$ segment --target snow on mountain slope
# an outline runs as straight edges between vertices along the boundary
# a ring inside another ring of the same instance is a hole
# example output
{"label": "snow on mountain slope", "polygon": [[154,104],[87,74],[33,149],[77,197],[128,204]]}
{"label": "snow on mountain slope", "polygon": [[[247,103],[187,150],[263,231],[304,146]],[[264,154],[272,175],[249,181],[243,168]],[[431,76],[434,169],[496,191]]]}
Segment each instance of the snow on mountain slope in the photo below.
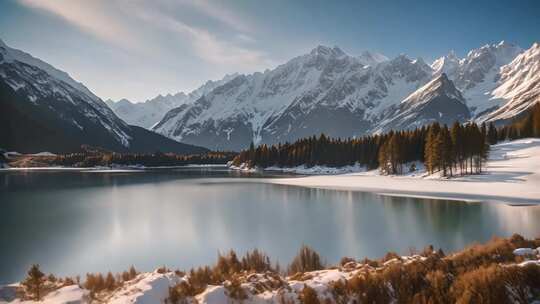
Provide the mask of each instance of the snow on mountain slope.
{"label": "snow on mountain slope", "polygon": [[132,102],[126,99],[122,99],[116,102],[109,100],[105,101],[113,111],[122,119],[131,125],[135,125],[149,129],[154,125],[159,122],[168,111],[184,104],[190,104],[217,87],[236,77],[239,74],[226,75],[223,79],[215,81],[208,81],[198,88],[187,94],[183,92],[179,92],[175,94],[159,95],[152,99],[146,100],[145,102],[137,103]]}
{"label": "snow on mountain slope", "polygon": [[9,48],[0,38],[0,47],[2,50],[1,54],[2,58],[1,60],[6,63],[13,63],[18,62],[26,64],[32,66],[36,67],[44,71],[51,76],[68,84],[74,88],[82,92],[89,97],[94,100],[100,100],[99,97],[95,96],[92,92],[81,83],[71,78],[68,73],[62,71],[55,68],[49,64],[39,59],[34,57],[29,54],[17,49]]}
{"label": "snow on mountain slope", "polygon": [[[491,121],[500,122],[519,114],[537,101],[539,94],[537,75],[538,55],[538,43],[525,52],[519,47],[504,41],[474,49],[461,59],[453,52],[436,60],[429,66],[420,59],[412,60],[403,55],[390,60],[380,54],[365,52],[353,58],[338,48],[319,46],[308,54],[295,58],[273,70],[247,75],[241,75],[217,88],[192,104],[178,107],[169,111],[153,129],[169,137],[217,149],[239,149],[247,147],[251,141],[257,144],[289,141],[323,132],[331,136],[349,137],[396,128],[410,128],[431,122],[451,123],[453,119],[461,121],[469,119],[479,122]],[[401,102],[418,88],[445,73],[454,88],[463,98],[431,98],[429,103]]]}
{"label": "snow on mountain slope", "polygon": [[434,71],[434,74],[437,75],[444,73],[453,75],[459,67],[459,59],[456,55],[454,51],[450,51],[448,55],[441,57],[437,59],[432,63],[431,67]]}
{"label": "snow on mountain slope", "polygon": [[357,57],[360,62],[364,65],[374,66],[382,62],[390,60],[387,57],[381,54],[367,51],[364,51]]}
{"label": "snow on mountain slope", "polygon": [[508,102],[494,112],[489,114],[485,119],[494,121],[510,119],[518,115],[540,101],[540,43],[534,43],[531,48],[519,55],[509,64],[501,68],[500,77],[499,82],[502,84],[493,91],[493,97],[508,100]]}
{"label": "snow on mountain slope", "polygon": [[[182,106],[170,111],[153,129],[160,133],[175,139],[216,149],[242,149],[252,141],[256,143],[272,143],[288,141],[322,132],[335,136],[354,136],[363,134],[379,116],[385,108],[396,100],[401,100],[430,79],[432,72],[431,68],[421,60],[412,60],[403,55],[388,61],[383,61],[375,66],[367,65],[361,59],[347,55],[337,47],[318,46],[309,53],[295,58],[275,69],[249,75],[240,75],[202,97],[191,105]],[[371,56],[378,61],[384,59],[379,56]]]}
{"label": "snow on mountain slope", "polygon": [[431,66],[435,69],[434,74],[437,75],[444,72],[454,83],[457,88],[461,91],[474,118],[484,121],[481,117],[487,115],[504,104],[507,100],[493,96],[493,92],[500,84],[500,74],[501,68],[512,61],[519,54],[523,51],[520,47],[502,41],[498,44],[486,45],[479,48],[471,50],[464,59],[458,59],[452,52],[448,55],[437,59]]}
{"label": "snow on mountain slope", "polygon": [[153,99],[138,103],[134,103],[126,99],[122,99],[118,101],[107,100],[106,102],[113,111],[117,115],[129,124],[149,128],[161,119],[166,112],[174,108],[179,106],[187,100],[187,95],[181,92],[174,95],[158,96]]}
{"label": "snow on mountain slope", "polygon": [[[26,95],[30,101],[37,106],[41,105],[61,114],[61,118],[68,124],[81,130],[85,129],[81,121],[87,119],[105,129],[124,147],[128,147],[130,138],[125,129],[127,125],[122,120],[118,119],[103,101],[93,94],[82,84],[74,80],[66,73],[55,68],[48,64],[21,51],[9,47],[0,39],[0,78],[17,93]],[[63,104],[68,104],[71,110],[67,112],[62,110]],[[54,101],[49,100],[54,97]]]}
{"label": "snow on mountain slope", "polygon": [[129,125],[116,116],[106,103],[93,94],[82,84],[72,79],[69,75],[34,57],[21,51],[9,47],[0,40],[0,107],[0,146],[10,150],[28,153],[43,151],[62,152],[79,151],[83,144],[97,146],[115,151],[152,152],[159,150],[166,152],[203,152],[207,149],[179,143],[155,133]]}
{"label": "snow on mountain slope", "polygon": [[411,129],[435,122],[449,125],[456,121],[463,122],[470,118],[470,112],[460,91],[456,89],[452,81],[448,79],[444,72],[427,84],[417,90],[410,95],[399,104],[391,107],[387,112],[383,121],[378,126],[374,133],[386,132],[393,130]]}

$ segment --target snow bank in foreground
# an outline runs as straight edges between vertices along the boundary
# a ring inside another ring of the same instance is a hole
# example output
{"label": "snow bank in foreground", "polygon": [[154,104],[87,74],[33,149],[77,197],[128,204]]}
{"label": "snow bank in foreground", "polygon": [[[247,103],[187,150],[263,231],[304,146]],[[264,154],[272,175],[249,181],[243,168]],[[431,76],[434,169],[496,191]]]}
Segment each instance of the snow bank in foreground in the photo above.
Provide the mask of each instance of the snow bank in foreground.
{"label": "snow bank in foreground", "polygon": [[540,139],[534,138],[501,143],[491,147],[491,152],[484,174],[459,177],[449,179],[426,175],[422,168],[415,172],[401,176],[381,176],[377,170],[328,176],[317,176],[290,178],[269,179],[265,182],[319,188],[366,191],[389,195],[424,197],[471,201],[484,201],[499,202],[511,204],[540,204]]}
{"label": "snow bank in foreground", "polygon": [[179,283],[183,278],[177,276],[172,272],[162,274],[155,271],[151,273],[143,273],[139,275],[133,280],[121,288],[115,291],[111,296],[106,299],[107,303],[115,304],[130,303],[146,304],[159,303],[165,303],[165,302],[169,295],[169,288]]}
{"label": "snow bank in foreground", "polygon": [[2,298],[0,298],[0,303],[27,304],[33,303],[52,304],[66,304],[89,303],[90,301],[89,294],[88,290],[83,289],[77,285],[71,285],[63,287],[51,292],[44,297],[40,302],[31,301],[31,300],[26,301],[22,301],[19,299],[15,299],[10,302],[3,302]]}
{"label": "snow bank in foreground", "polygon": [[[355,277],[382,272],[385,268],[396,264],[406,265],[416,262],[424,263],[429,258],[419,255],[396,257],[376,266],[354,261],[350,261],[342,266],[323,270],[300,273],[287,277],[283,277],[277,274],[269,272],[263,273],[251,273],[245,272],[239,273],[237,279],[246,297],[241,300],[232,298],[229,280],[220,285],[209,285],[201,292],[195,296],[186,298],[184,303],[214,304],[229,303],[243,303],[248,304],[269,303],[289,303],[293,304],[300,303],[299,297],[306,285],[314,290],[321,303],[339,303],[336,299],[332,289],[333,284],[340,281],[345,283]],[[188,275],[172,272],[157,271],[142,273],[115,290],[111,292],[106,291],[95,295],[91,300],[89,291],[81,288],[77,285],[67,286],[56,290],[46,295],[41,303],[55,304],[60,303],[88,303],[92,302],[121,304],[128,303],[138,304],[169,303],[169,288],[174,286],[188,279]],[[21,301],[15,298],[15,290],[17,284],[0,287],[0,303],[37,303],[33,301]],[[505,264],[505,266],[527,266],[532,264],[540,266],[540,256],[534,255],[529,259],[517,264]],[[522,252],[538,254],[537,249],[527,248],[515,249],[514,254],[522,256]]]}
{"label": "snow bank in foreground", "polygon": [[[282,277],[274,273],[245,273],[240,276],[242,290],[246,291],[247,298],[241,302],[246,304],[267,303],[289,303],[294,304],[299,303],[298,295],[306,285],[314,289],[317,293],[320,299],[334,299],[330,290],[330,283],[351,278],[361,272],[368,272],[380,270],[369,265],[355,262],[350,262],[344,266],[336,269],[330,269],[303,273],[301,276]],[[181,276],[173,272],[161,273],[157,271],[139,274],[135,279],[125,282],[123,286],[107,294],[100,294],[96,295],[98,303],[125,304],[129,303],[140,304],[167,303],[169,295],[169,288],[187,279],[187,276]],[[82,289],[77,285],[73,285],[61,288],[48,294],[41,303],[53,304],[66,303],[90,303],[89,291]],[[210,285],[202,292],[189,300],[188,303],[209,304],[236,303],[240,301],[232,299],[227,288],[228,281],[221,285],[216,286]],[[402,258],[402,263],[408,263],[415,261],[422,261],[427,258],[417,255]],[[2,293],[5,287],[0,287],[0,303],[39,303],[34,301],[6,300],[12,302],[3,302]]]}

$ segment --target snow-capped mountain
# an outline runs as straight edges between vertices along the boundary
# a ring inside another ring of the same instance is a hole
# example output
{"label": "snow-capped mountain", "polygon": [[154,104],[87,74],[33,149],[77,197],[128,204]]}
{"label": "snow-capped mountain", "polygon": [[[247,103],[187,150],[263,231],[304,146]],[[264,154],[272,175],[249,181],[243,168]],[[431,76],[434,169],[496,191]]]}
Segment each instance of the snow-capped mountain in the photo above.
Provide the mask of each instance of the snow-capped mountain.
{"label": "snow-capped mountain", "polygon": [[523,112],[538,102],[540,102],[540,43],[534,43],[532,47],[519,55],[509,64],[501,68],[499,80],[500,85],[492,92],[493,97],[507,101],[505,104],[498,109],[486,115],[485,120],[500,121],[509,120]]}
{"label": "snow-capped mountain", "polygon": [[149,129],[154,125],[159,122],[168,111],[184,104],[190,104],[215,88],[227,82],[239,74],[226,75],[223,79],[215,81],[208,81],[200,87],[189,93],[179,92],[175,94],[159,95],[154,98],[138,103],[132,102],[126,99],[122,99],[118,101],[107,100],[106,103],[114,112],[118,116],[129,124],[143,127]]}
{"label": "snow-capped mountain", "polygon": [[357,57],[360,62],[364,65],[374,66],[380,63],[388,60],[389,59],[385,56],[381,54],[367,51],[364,51]]}
{"label": "snow-capped mountain", "polygon": [[454,51],[450,51],[448,55],[439,58],[434,61],[431,65],[431,67],[434,71],[434,75],[439,75],[443,73],[447,74],[454,75],[456,74],[456,70],[459,68],[460,62],[459,58],[456,55]]}
{"label": "snow-capped mountain", "polygon": [[331,136],[352,136],[361,135],[372,126],[384,109],[397,100],[401,100],[429,80],[432,74],[431,68],[421,60],[412,60],[403,55],[391,60],[380,62],[374,66],[368,65],[359,58],[347,55],[341,49],[319,46],[309,53],[295,58],[275,69],[249,75],[240,75],[202,97],[191,105],[187,105],[171,110],[153,129],[160,133],[175,139],[216,149],[229,149],[236,150],[246,147],[252,141],[258,144],[290,141],[302,137],[324,132]]}
{"label": "snow-capped mountain", "polygon": [[538,101],[537,44],[525,52],[517,46],[503,42],[472,50],[461,60],[453,51],[429,65],[419,59],[413,60],[404,55],[391,59],[372,53],[364,53],[356,57],[345,54],[341,49],[319,46],[306,55],[297,57],[274,69],[248,75],[240,75],[213,90],[193,103],[172,109],[152,128],[158,132],[172,138],[215,149],[243,149],[252,141],[257,144],[289,141],[323,132],[331,136],[348,137],[383,131],[392,128],[404,129],[436,121],[447,123],[472,119],[479,122],[495,121],[516,115]]}
{"label": "snow-capped mountain", "polygon": [[385,114],[385,119],[380,123],[375,132],[386,132],[392,130],[412,129],[436,122],[449,125],[456,121],[463,122],[469,120],[470,116],[469,110],[461,93],[448,78],[446,74],[442,73],[428,83],[411,94],[399,104],[391,107]]}
{"label": "snow-capped mountain", "polygon": [[434,74],[446,73],[456,86],[462,93],[465,98],[472,115],[476,120],[483,121],[486,115],[495,110],[504,104],[506,100],[499,98],[494,98],[493,92],[500,84],[501,68],[509,63],[524,50],[519,47],[503,41],[499,43],[491,45],[485,45],[479,48],[471,50],[466,57],[459,59],[452,52],[447,56],[437,59],[431,67],[435,68]]}
{"label": "snow-capped mountain", "polygon": [[[106,104],[83,85],[73,79],[66,73],[26,53],[9,47],[0,39],[0,101],[2,108],[0,115],[0,147],[21,152],[37,152],[41,151],[62,152],[79,150],[82,144],[97,146],[117,151],[157,151],[204,151],[204,149],[176,142],[138,127],[129,126],[115,115]],[[150,142],[155,147],[149,147]]]}
{"label": "snow-capped mountain", "polygon": [[150,100],[144,101],[146,102],[136,103],[132,102],[126,99],[122,99],[118,101],[107,100],[106,102],[113,112],[129,124],[147,128],[149,128],[161,119],[166,112],[184,103],[188,96],[181,92],[174,95],[169,94],[164,96],[160,95]]}

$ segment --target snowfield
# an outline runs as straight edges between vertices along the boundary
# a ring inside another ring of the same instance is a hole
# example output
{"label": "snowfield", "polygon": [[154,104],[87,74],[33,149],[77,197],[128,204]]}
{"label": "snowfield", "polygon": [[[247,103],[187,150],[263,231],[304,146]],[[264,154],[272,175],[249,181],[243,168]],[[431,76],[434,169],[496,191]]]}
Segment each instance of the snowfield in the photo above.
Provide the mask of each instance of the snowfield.
{"label": "snowfield", "polygon": [[[491,147],[489,159],[485,170],[482,174],[445,179],[436,175],[428,176],[421,167],[417,172],[399,176],[381,176],[377,170],[335,175],[321,175],[305,177],[272,179],[266,181],[270,183],[318,188],[365,191],[374,192],[386,195],[424,197],[456,200],[496,202],[517,205],[540,204],[540,138],[528,138],[498,144]],[[295,171],[307,174],[308,169]],[[314,168],[314,174],[320,169]]]}

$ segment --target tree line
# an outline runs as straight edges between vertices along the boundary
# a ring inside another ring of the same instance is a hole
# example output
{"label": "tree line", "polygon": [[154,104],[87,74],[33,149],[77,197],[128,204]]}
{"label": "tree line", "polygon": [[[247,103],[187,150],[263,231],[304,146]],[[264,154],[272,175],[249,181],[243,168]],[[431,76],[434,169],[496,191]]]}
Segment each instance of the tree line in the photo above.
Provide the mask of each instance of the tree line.
{"label": "tree line", "polygon": [[[493,123],[479,125],[473,122],[464,124],[455,123],[450,127],[436,123],[411,130],[391,131],[385,134],[369,135],[358,138],[330,138],[323,134],[301,139],[291,143],[271,145],[262,144],[257,147],[252,143],[248,149],[240,152],[233,160],[232,164],[238,166],[244,164],[250,167],[294,167],[302,165],[309,167],[320,165],[336,167],[358,164],[369,169],[379,168],[383,174],[403,174],[405,170],[414,171],[418,163],[423,163],[429,173],[440,172],[444,176],[448,176],[480,173],[487,159],[489,152],[489,145],[504,140],[535,136],[540,138],[540,104],[536,104],[524,117],[506,126],[497,129]],[[404,168],[405,164],[409,164],[409,168]]]}
{"label": "tree line", "polygon": [[493,138],[497,138],[497,140],[513,140],[521,138],[534,137],[540,137],[540,102],[532,107],[525,116],[521,118],[516,120],[510,124],[502,127],[498,129],[492,134]]}
{"label": "tree line", "polygon": [[210,152],[202,154],[179,155],[172,153],[163,153],[159,152],[153,153],[118,153],[97,151],[86,151],[86,152],[63,154],[57,155],[49,161],[51,165],[71,167],[83,167],[106,166],[121,165],[119,166],[140,165],[149,167],[168,166],[179,166],[193,164],[224,164],[233,159],[236,153],[228,152]]}

